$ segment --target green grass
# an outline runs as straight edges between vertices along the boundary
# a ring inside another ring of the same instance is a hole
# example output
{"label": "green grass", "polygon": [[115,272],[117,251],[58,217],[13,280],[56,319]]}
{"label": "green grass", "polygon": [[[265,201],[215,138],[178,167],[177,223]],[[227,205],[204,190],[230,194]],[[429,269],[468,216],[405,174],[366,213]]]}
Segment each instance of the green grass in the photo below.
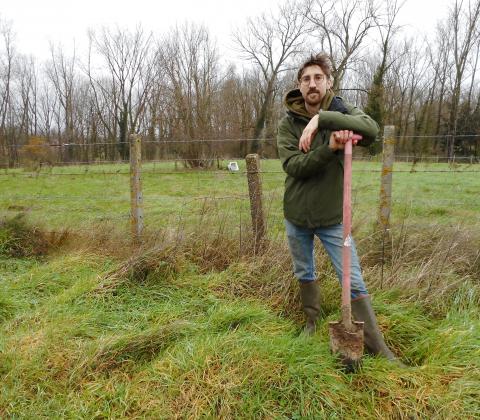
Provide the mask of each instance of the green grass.
{"label": "green grass", "polygon": [[340,313],[334,311],[321,321],[319,331],[312,339],[301,335],[298,310],[286,313],[253,292],[243,297],[227,291],[237,288],[239,266],[220,272],[201,273],[195,265],[187,265],[173,276],[153,273],[142,282],[127,280],[106,294],[95,292],[100,279],[119,267],[119,263],[94,255],[78,253],[57,256],[42,262],[30,260],[3,260],[1,266],[0,303],[6,310],[1,321],[0,348],[0,416],[9,418],[96,417],[130,418],[134,417],[307,418],[400,418],[474,418],[480,415],[478,406],[480,371],[480,320],[476,308],[460,311],[452,309],[441,319],[430,316],[420,304],[402,303],[396,290],[375,293],[375,306],[388,343],[412,366],[406,369],[397,368],[380,359],[365,357],[363,369],[355,374],[343,374],[329,351],[327,321],[337,319]]}
{"label": "green grass", "polygon": [[[119,228],[128,229],[130,205],[128,165],[91,165],[54,168],[50,171],[30,174],[16,169],[0,176],[0,214],[12,215],[22,211],[27,213],[30,220],[44,224],[50,229],[65,227],[89,229],[97,224],[109,221]],[[237,236],[240,224],[250,220],[248,194],[244,162],[239,161],[240,173],[231,174],[225,170],[207,171],[175,169],[172,163],[144,164],[143,185],[145,226],[152,230],[167,226],[198,224],[212,218],[216,224],[220,215],[228,214],[228,223]],[[469,223],[479,225],[480,203],[476,195],[480,189],[480,179],[477,173],[467,172],[451,172],[448,164],[417,164],[413,173],[411,164],[395,163],[393,178],[393,200],[392,219],[394,223],[407,218],[410,223]],[[368,230],[375,220],[380,186],[380,163],[355,161],[353,171],[353,203],[354,225]],[[284,176],[278,160],[262,161],[265,208],[271,232],[283,231],[282,201]],[[455,170],[476,170],[474,165],[456,165]]]}
{"label": "green grass", "polygon": [[[396,164],[394,187],[392,255],[387,259],[382,280],[377,240],[369,234],[375,219],[380,176],[378,163],[354,162],[354,219],[365,276],[374,297],[374,306],[387,342],[409,367],[402,370],[379,358],[365,357],[362,369],[354,374],[343,373],[329,350],[328,321],[339,319],[339,286],[323,252],[317,254],[317,268],[321,274],[323,315],[316,335],[310,338],[301,335],[302,317],[283,234],[281,200],[284,177],[277,161],[262,162],[265,200],[272,243],[264,256],[254,257],[241,250],[248,245],[249,208],[245,175],[214,172],[175,173],[173,167],[147,164],[143,175],[146,229],[159,233],[149,248],[140,251],[128,248],[129,175],[92,173],[126,171],[126,166],[98,166],[86,168],[54,168],[51,174],[30,175],[18,170],[0,177],[0,213],[8,219],[0,226],[0,418],[380,418],[471,419],[480,417],[480,313],[479,202],[477,198],[480,182],[475,173],[419,172],[423,170],[448,170],[447,164],[417,165],[414,173],[408,164]],[[29,250],[39,230],[27,230],[19,220],[19,237],[7,220],[23,211],[28,222],[50,230],[68,229],[71,233],[62,243],[46,235],[41,252],[17,256],[10,245]]]}

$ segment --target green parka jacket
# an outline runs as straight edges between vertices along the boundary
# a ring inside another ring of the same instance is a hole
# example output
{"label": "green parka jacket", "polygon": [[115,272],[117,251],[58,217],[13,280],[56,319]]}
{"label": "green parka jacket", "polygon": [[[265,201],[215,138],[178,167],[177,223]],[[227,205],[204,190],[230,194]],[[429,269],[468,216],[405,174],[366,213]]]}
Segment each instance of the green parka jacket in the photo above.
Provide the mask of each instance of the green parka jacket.
{"label": "green parka jacket", "polygon": [[342,222],[343,180],[343,150],[333,152],[328,146],[331,132],[338,130],[350,130],[363,136],[363,140],[358,145],[367,146],[373,142],[379,131],[378,124],[367,115],[357,108],[345,102],[339,97],[334,97],[330,91],[326,93],[331,95],[328,101],[323,101],[319,116],[319,129],[311,145],[309,152],[305,153],[298,149],[299,140],[304,129],[311,119],[305,108],[304,100],[298,88],[287,93],[284,102],[287,108],[287,115],[281,121],[278,128],[277,143],[279,155],[283,168],[287,175],[285,182],[284,203],[284,215],[286,219],[298,226],[313,228],[338,224]]}

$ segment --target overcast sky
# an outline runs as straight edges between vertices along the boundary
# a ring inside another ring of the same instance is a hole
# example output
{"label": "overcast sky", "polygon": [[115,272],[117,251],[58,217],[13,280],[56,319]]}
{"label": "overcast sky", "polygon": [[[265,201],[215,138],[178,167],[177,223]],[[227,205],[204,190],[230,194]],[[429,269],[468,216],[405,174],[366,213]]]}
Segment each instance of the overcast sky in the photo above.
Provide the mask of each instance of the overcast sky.
{"label": "overcast sky", "polygon": [[[230,35],[233,28],[241,26],[247,17],[256,15],[275,8],[282,0],[182,0],[178,1],[148,0],[84,0],[80,1],[58,0],[0,0],[0,18],[11,21],[16,35],[16,45],[21,53],[33,55],[41,59],[49,58],[49,42],[62,43],[67,50],[75,43],[80,52],[86,44],[88,28],[96,28],[116,25],[134,28],[139,22],[146,29],[151,30],[158,34],[167,32],[169,28],[177,23],[192,21],[205,24],[216,38],[220,51],[228,56],[235,56],[231,51],[232,44]],[[432,31],[438,19],[446,15],[448,6],[454,0],[407,0],[398,19],[399,23],[420,34]]]}

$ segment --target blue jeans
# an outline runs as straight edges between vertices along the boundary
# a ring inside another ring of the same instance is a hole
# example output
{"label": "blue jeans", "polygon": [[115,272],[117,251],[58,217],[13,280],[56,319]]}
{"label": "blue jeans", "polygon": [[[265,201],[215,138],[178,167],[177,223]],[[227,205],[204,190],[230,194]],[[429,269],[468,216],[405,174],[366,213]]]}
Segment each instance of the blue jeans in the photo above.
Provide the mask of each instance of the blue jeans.
{"label": "blue jeans", "polygon": [[[297,279],[302,282],[312,281],[316,279],[313,250],[314,248],[314,237],[317,236],[320,240],[329,256],[334,267],[341,285],[342,279],[342,258],[343,236],[343,225],[341,224],[325,227],[311,228],[299,227],[285,219],[286,230],[290,252],[293,260],[294,272]],[[354,242],[352,243],[351,270],[351,294],[352,300],[368,293],[362,275],[360,266]]]}

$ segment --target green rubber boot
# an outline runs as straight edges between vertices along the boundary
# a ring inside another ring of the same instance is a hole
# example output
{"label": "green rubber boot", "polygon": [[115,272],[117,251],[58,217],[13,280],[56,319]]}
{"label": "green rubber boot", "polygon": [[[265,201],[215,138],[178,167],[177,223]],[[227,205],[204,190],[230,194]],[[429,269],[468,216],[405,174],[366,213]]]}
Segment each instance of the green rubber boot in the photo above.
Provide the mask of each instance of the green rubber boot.
{"label": "green rubber boot", "polygon": [[316,321],[318,318],[320,312],[319,291],[317,281],[310,281],[306,282],[300,282],[300,291],[301,299],[303,310],[306,316],[306,325],[303,331],[308,335],[313,335],[316,330]]}
{"label": "green rubber boot", "polygon": [[383,356],[397,365],[402,367],[406,367],[398,359],[388,347],[385,342],[382,334],[379,329],[374,311],[371,302],[370,296],[352,301],[351,304],[353,317],[357,321],[364,321],[364,343],[366,348],[371,354]]}

